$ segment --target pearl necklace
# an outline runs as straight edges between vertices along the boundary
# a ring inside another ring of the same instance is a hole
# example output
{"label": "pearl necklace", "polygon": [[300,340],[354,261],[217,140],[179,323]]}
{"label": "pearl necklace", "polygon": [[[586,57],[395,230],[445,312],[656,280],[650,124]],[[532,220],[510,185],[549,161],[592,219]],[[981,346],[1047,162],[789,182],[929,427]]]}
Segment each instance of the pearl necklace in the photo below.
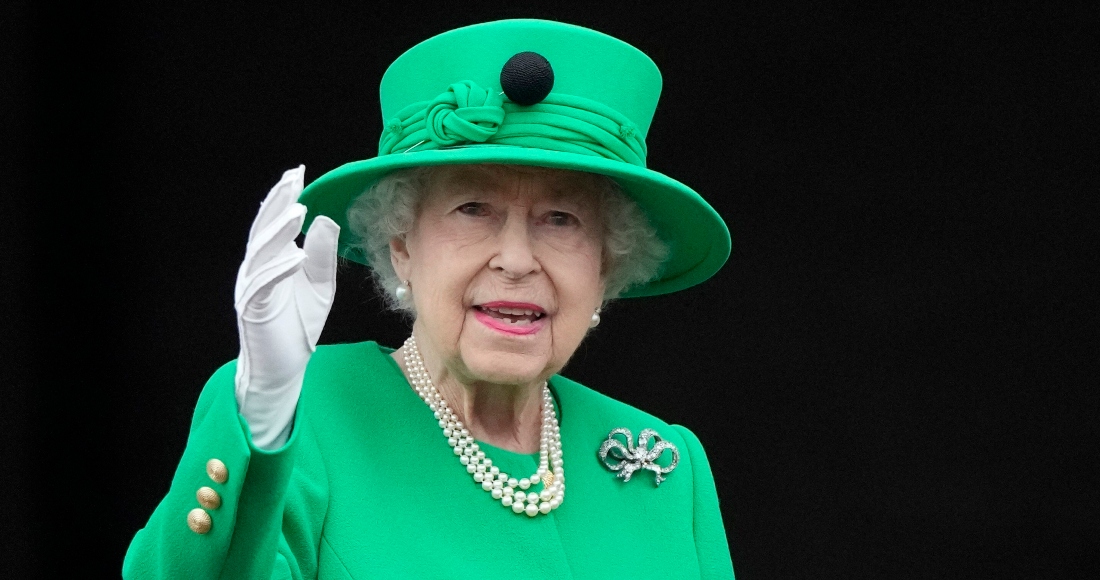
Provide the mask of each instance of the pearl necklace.
{"label": "pearl necklace", "polygon": [[[542,419],[540,441],[540,460],[538,470],[529,477],[517,479],[501,471],[486,455],[438,392],[425,368],[414,337],[410,336],[404,344],[404,358],[407,372],[412,386],[433,412],[449,444],[461,463],[477,483],[496,500],[517,514],[524,513],[530,517],[540,514],[546,514],[560,506],[564,499],[565,486],[559,426],[548,386],[544,381],[542,389]],[[525,491],[540,483],[543,488],[539,491]]]}

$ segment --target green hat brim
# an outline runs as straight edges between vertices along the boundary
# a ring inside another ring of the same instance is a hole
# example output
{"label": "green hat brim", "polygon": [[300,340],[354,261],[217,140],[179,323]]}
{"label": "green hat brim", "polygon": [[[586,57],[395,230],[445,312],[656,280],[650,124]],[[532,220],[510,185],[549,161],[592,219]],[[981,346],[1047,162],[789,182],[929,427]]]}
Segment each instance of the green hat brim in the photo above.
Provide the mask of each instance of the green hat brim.
{"label": "green hat brim", "polygon": [[308,209],[303,231],[307,231],[316,216],[325,215],[340,225],[339,254],[349,260],[369,266],[366,256],[353,245],[354,239],[347,224],[347,210],[351,201],[391,171],[410,167],[467,164],[513,164],[584,171],[612,177],[640,207],[670,250],[657,278],[645,284],[628,289],[622,297],[641,297],[671,293],[696,285],[713,276],[728,259],[731,249],[730,233],[722,218],[701,196],[687,186],[658,172],[619,161],[595,156],[505,145],[480,144],[467,146],[392,154],[344,164],[326,173],[305,187],[299,201]]}

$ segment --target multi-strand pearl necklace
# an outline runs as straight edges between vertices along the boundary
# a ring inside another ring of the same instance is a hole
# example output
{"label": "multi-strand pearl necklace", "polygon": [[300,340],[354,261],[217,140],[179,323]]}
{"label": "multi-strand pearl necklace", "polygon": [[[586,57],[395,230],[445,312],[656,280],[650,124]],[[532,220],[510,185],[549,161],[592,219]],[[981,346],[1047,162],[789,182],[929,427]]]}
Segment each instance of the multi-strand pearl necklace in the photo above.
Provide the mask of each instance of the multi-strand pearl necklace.
{"label": "multi-strand pearl necklace", "polygon": [[[404,344],[404,360],[411,384],[422,399],[427,403],[459,461],[478,484],[496,500],[517,514],[522,513],[532,517],[540,513],[546,514],[560,506],[564,499],[565,486],[559,426],[548,386],[544,383],[542,389],[540,448],[540,458],[538,470],[529,477],[517,479],[499,470],[479,447],[464,424],[457,417],[437,390],[425,368],[414,337],[410,336]],[[531,488],[541,483],[542,487],[538,492]]]}

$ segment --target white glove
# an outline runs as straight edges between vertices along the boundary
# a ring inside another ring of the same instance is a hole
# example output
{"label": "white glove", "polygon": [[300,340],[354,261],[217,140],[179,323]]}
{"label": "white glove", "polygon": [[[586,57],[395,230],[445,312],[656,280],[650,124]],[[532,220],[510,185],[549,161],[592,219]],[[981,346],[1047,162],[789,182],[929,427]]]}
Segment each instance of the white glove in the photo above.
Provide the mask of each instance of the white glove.
{"label": "white glove", "polygon": [[235,303],[240,341],[235,393],[240,413],[246,418],[251,429],[254,444],[263,449],[274,449],[283,445],[289,437],[307,363],[316,346],[331,307],[335,291],[336,261],[339,226],[326,216],[317,216],[300,249],[295,242],[304,222],[306,210],[297,200],[303,188],[304,165],[286,172],[263,201],[250,230],[245,257],[238,271],[235,289]]}

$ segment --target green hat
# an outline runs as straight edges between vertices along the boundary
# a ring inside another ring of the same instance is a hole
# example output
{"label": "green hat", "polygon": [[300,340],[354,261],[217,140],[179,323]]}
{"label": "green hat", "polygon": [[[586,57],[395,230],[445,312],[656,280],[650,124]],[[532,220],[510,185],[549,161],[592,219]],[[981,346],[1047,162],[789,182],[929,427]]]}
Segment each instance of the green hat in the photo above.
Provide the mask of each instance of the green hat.
{"label": "green hat", "polygon": [[655,281],[628,289],[624,297],[659,295],[684,289],[710,278],[727,260],[732,246],[728,228],[715,210],[691,188],[645,166],[645,140],[663,83],[659,70],[648,56],[625,42],[591,29],[550,21],[518,18],[477,24],[445,32],[415,45],[390,65],[381,80],[380,95],[384,125],[377,157],[345,164],[319,177],[305,188],[299,200],[307,207],[306,229],[316,215],[326,215],[340,225],[340,255],[366,265],[367,257],[353,245],[346,214],[350,201],[393,170],[417,166],[488,163],[525,165],[585,171],[612,177],[641,208],[671,251]]}

